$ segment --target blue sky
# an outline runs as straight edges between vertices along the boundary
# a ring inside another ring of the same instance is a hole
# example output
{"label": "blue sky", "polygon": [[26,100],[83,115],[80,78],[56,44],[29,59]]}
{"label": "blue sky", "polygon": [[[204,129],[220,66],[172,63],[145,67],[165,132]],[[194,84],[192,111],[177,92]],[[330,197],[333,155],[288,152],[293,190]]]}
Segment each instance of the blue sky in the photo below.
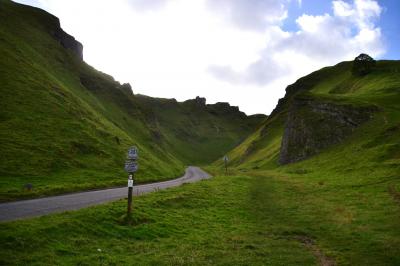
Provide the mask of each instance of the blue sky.
{"label": "blue sky", "polygon": [[387,45],[387,51],[383,58],[387,59],[400,60],[400,0],[380,0],[379,2],[384,8],[383,14],[378,24],[382,29],[383,34]]}
{"label": "blue sky", "polygon": [[[382,13],[380,17],[376,22],[377,26],[381,28],[385,44],[386,50],[384,54],[379,58],[385,59],[400,60],[400,0],[381,0],[377,1],[382,8]],[[320,1],[312,0],[302,0],[300,5],[294,1],[291,2],[288,9],[288,17],[284,22],[284,29],[291,31],[299,30],[295,20],[304,13],[311,15],[319,15],[325,13],[332,14],[332,2],[324,0]],[[347,0],[346,2],[351,3],[352,1]]]}
{"label": "blue sky", "polygon": [[367,53],[377,59],[400,59],[400,0],[174,0],[16,0],[18,2],[40,7],[60,18],[63,29],[78,39],[84,46],[84,60],[96,68],[113,76],[120,82],[131,84],[134,92],[156,97],[175,98],[181,101],[199,96],[207,97],[207,103],[229,102],[249,114],[271,112],[279,99],[284,96],[286,86],[312,71],[347,60],[353,60],[359,53]]}

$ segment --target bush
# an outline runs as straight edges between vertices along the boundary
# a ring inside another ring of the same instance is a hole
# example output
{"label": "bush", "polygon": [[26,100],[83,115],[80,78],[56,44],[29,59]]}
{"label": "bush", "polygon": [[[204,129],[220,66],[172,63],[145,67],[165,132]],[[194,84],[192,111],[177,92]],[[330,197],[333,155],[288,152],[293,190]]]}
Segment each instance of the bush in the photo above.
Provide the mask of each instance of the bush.
{"label": "bush", "polygon": [[373,58],[366,54],[359,54],[361,55],[357,56],[353,62],[353,67],[352,71],[354,75],[363,76],[368,74],[372,71],[376,64],[376,62]]}

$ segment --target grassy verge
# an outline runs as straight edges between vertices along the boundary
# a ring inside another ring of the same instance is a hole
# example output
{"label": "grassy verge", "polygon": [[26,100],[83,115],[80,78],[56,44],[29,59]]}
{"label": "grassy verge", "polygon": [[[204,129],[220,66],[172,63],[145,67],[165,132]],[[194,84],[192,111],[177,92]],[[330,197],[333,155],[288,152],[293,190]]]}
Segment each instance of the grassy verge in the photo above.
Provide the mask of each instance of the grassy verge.
{"label": "grassy verge", "polygon": [[[43,177],[31,177],[29,181],[34,187],[30,190],[25,189],[26,181],[26,177],[17,177],[0,179],[0,202],[4,202],[27,199],[58,195],[63,194],[98,189],[102,189],[114,187],[120,187],[126,185],[127,179],[127,174],[119,169],[115,169],[114,173],[106,173],[99,171],[91,171],[87,170],[75,171],[69,171],[65,173]],[[183,176],[185,171],[183,167],[180,171],[175,171],[175,175],[167,176],[160,173],[158,178],[156,177],[140,175],[135,181],[138,184],[143,184],[157,182],[174,179]]]}
{"label": "grassy verge", "polygon": [[134,199],[134,223],[128,226],[122,223],[126,205],[124,200],[91,208],[22,221],[0,224],[0,264],[7,265],[128,265],[132,264],[145,265],[151,264],[164,265],[205,265],[209,264],[242,265],[311,265],[315,264],[334,265],[398,265],[400,261],[399,206],[395,196],[399,188],[394,185],[389,191],[386,184],[377,184],[355,188],[332,183],[318,184],[313,179],[300,174],[285,175],[281,173],[263,172],[259,171],[229,176],[218,176],[206,181],[154,193]]}

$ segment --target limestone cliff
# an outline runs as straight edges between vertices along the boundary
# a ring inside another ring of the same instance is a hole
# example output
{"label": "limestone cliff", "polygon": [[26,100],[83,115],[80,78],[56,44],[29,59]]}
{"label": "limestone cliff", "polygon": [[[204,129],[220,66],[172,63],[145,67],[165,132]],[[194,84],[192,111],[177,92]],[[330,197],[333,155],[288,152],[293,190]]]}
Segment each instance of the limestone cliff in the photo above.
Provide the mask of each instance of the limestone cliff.
{"label": "limestone cliff", "polygon": [[282,165],[302,160],[317,154],[327,147],[341,142],[347,137],[351,135],[354,130],[362,124],[370,119],[376,110],[374,107],[356,107],[349,105],[334,103],[302,96],[298,96],[293,98],[289,107],[287,119],[282,140],[279,161]]}

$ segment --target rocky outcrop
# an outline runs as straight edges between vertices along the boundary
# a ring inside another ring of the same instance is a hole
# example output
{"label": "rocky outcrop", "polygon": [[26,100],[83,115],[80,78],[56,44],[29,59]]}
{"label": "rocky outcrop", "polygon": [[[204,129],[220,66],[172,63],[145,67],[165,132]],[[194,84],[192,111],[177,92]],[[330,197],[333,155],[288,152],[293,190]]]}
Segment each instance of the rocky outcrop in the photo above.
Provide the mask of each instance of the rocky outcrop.
{"label": "rocky outcrop", "polygon": [[303,97],[297,96],[293,98],[289,108],[288,115],[282,140],[279,161],[282,165],[302,160],[317,154],[327,147],[341,142],[347,137],[351,135],[356,128],[371,118],[376,108],[370,107],[356,107],[348,105],[339,104]]}
{"label": "rocky outcrop", "polygon": [[[320,74],[327,71],[330,68],[324,68],[326,69],[319,70],[299,79],[293,84],[287,86],[285,90],[286,92],[283,98],[279,99],[278,103],[272,112],[271,111],[270,117],[273,117],[284,111],[286,111],[290,103],[292,98],[298,94],[306,92],[310,90],[317,84],[324,80],[324,75]],[[341,63],[337,64],[340,65]]]}
{"label": "rocky outcrop", "polygon": [[206,98],[201,97],[197,96],[195,99],[191,99],[184,101],[185,104],[190,105],[196,106],[199,107],[206,107]]}
{"label": "rocky outcrop", "polygon": [[232,114],[237,115],[240,117],[246,117],[246,114],[240,111],[239,107],[237,106],[231,106],[229,103],[225,102],[218,102],[214,104],[208,104],[207,107],[208,111],[212,114],[217,115],[225,115]]}
{"label": "rocky outcrop", "polygon": [[229,112],[239,112],[239,107],[237,106],[232,106],[227,102],[218,102],[212,105],[216,108],[214,109],[218,109],[222,111]]}
{"label": "rocky outcrop", "polygon": [[[83,45],[72,36],[65,32],[61,27],[59,18],[41,9],[22,4],[18,4],[11,1],[0,1],[0,7],[2,7],[9,12],[12,12],[8,16],[24,16],[29,22],[34,27],[38,27],[38,30],[43,30],[59,43],[66,49],[71,51],[74,54],[81,60],[83,60]],[[13,12],[18,12],[19,15],[12,13]]]}
{"label": "rocky outcrop", "polygon": [[125,83],[121,85],[120,88],[123,91],[129,95],[133,95],[133,93],[131,85],[129,83]]}
{"label": "rocky outcrop", "polygon": [[81,60],[83,60],[83,45],[79,42],[72,36],[67,33],[60,27],[59,23],[58,22],[58,27],[56,27],[52,33],[52,36],[65,48],[70,50]]}
{"label": "rocky outcrop", "polygon": [[195,99],[196,104],[200,106],[205,106],[206,104],[206,98],[204,98],[197,96]]}

